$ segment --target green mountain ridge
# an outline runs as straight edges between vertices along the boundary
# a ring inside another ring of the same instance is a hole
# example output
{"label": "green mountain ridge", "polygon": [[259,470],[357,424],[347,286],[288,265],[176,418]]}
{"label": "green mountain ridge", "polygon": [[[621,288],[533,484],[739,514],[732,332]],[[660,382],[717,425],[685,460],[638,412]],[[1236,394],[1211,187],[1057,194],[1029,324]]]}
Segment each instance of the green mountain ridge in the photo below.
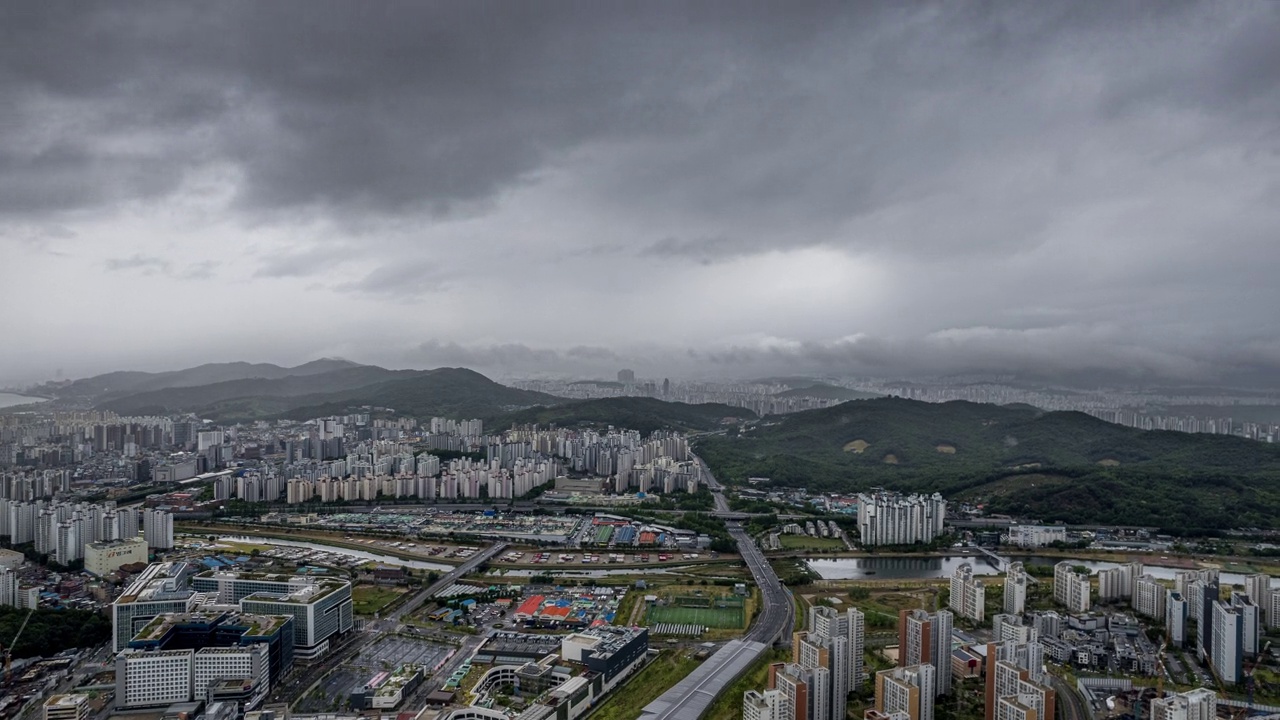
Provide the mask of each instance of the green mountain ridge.
{"label": "green mountain ridge", "polygon": [[1178,528],[1280,527],[1280,448],[1241,438],[1131,429],[1075,412],[1044,412],[1024,406],[1006,407],[965,402],[934,404],[896,398],[851,401],[825,409],[790,414],[752,427],[739,434],[699,439],[698,452],[718,476],[728,480],[768,476],[776,485],[803,486],[816,491],[853,491],[882,487],[909,492],[942,492],[947,498],[986,504],[988,510],[1048,521],[1141,525]]}

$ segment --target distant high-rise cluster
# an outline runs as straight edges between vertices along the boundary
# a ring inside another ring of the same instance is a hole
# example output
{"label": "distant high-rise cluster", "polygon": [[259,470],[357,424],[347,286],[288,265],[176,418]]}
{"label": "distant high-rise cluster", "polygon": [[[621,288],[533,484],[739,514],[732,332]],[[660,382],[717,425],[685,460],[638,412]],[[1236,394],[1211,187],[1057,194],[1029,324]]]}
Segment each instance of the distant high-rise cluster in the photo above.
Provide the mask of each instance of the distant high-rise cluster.
{"label": "distant high-rise cluster", "polygon": [[872,493],[858,495],[858,528],[861,536],[860,541],[864,546],[895,545],[905,545],[931,542],[942,534],[947,505],[941,494],[904,496],[898,493],[880,491]]}

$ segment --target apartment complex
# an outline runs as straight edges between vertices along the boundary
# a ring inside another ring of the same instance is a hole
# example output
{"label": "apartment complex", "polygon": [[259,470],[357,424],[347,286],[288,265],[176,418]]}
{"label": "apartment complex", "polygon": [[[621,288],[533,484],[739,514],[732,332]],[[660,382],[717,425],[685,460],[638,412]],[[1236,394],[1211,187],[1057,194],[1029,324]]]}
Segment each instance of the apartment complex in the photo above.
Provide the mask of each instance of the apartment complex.
{"label": "apartment complex", "polygon": [[898,493],[879,491],[869,494],[858,494],[858,524],[861,544],[865,546],[892,545],[908,545],[916,543],[929,543],[942,534],[946,512],[946,503],[940,494],[904,496]]}
{"label": "apartment complex", "polygon": [[1136,579],[1134,584],[1133,605],[1135,612],[1146,617],[1158,620],[1165,619],[1168,590],[1152,575],[1142,575]]}

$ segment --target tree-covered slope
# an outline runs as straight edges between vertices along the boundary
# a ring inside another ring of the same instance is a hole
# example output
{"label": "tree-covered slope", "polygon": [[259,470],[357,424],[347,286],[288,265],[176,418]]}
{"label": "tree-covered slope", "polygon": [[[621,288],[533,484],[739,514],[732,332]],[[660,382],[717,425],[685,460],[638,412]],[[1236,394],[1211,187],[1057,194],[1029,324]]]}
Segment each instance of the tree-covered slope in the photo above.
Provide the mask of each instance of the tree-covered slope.
{"label": "tree-covered slope", "polygon": [[738,434],[700,439],[697,451],[723,478],[768,477],[777,483],[819,490],[858,490],[879,486],[909,491],[938,491],[955,498],[987,503],[991,509],[1051,520],[1193,527],[1280,526],[1280,448],[1240,438],[1131,429],[1080,414],[961,402],[935,404],[892,398],[848,402],[834,407],[789,415]]}

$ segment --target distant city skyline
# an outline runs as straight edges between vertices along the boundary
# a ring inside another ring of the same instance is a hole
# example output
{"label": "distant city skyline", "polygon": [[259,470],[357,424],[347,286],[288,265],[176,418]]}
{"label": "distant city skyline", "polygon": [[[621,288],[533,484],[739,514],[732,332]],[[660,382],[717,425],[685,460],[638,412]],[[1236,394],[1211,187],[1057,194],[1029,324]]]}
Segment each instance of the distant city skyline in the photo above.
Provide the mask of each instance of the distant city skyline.
{"label": "distant city skyline", "polygon": [[742,378],[798,373],[903,377],[1004,372],[1027,378],[1253,385],[1280,383],[1280,251],[1280,133],[1280,6],[1274,3],[914,4],[691,5],[394,3],[284,2],[270,4],[44,3],[0,7],[0,92],[8,100],[0,150],[0,385],[238,360],[295,364],[330,355],[388,367],[466,366],[496,377],[548,375]]}

